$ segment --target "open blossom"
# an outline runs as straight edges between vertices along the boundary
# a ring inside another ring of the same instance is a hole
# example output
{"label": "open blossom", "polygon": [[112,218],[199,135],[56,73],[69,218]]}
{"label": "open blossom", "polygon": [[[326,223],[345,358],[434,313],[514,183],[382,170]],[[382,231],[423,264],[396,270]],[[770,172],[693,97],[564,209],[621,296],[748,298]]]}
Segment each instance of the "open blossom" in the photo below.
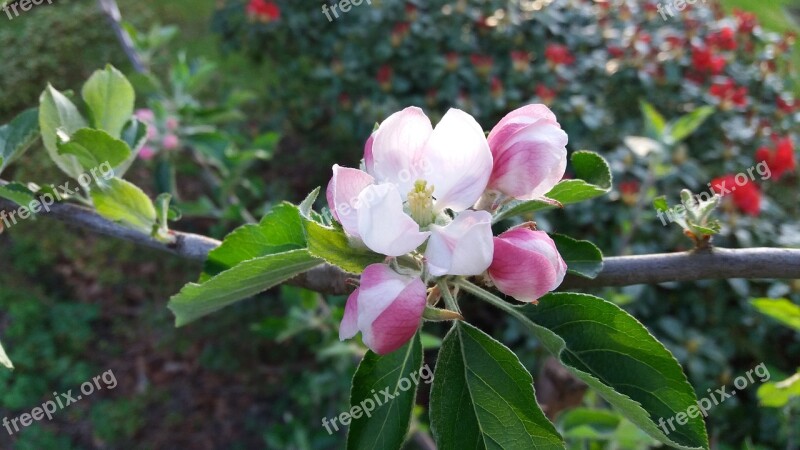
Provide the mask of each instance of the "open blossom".
{"label": "open blossom", "polygon": [[567,267],[560,255],[552,239],[544,231],[535,231],[525,227],[518,227],[510,230],[494,238],[494,259],[488,270],[488,275],[498,290],[522,302],[532,302],[558,287],[562,282],[566,274]]}
{"label": "open blossom", "polygon": [[531,200],[542,197],[554,187],[562,178],[565,172],[567,161],[567,136],[560,126],[551,110],[544,105],[536,104],[522,107],[508,114],[493,128],[488,137],[488,141],[494,160],[494,166],[489,183],[489,188],[519,200]]}
{"label": "open blossom", "polygon": [[[432,276],[481,274],[491,262],[491,215],[484,211],[467,211],[483,194],[492,170],[492,156],[480,125],[468,113],[452,108],[434,129],[420,108],[410,107],[392,115],[381,124],[365,147],[365,171],[335,165],[327,191],[327,199],[333,215],[342,225],[346,233],[377,253],[397,257],[414,251],[430,238],[425,254]],[[471,245],[459,245],[460,239],[468,239]],[[457,214],[452,221],[445,209]]]}
{"label": "open blossom", "polygon": [[411,339],[418,329],[426,303],[426,288],[420,278],[401,274],[384,264],[373,264],[366,268],[361,277],[361,285],[348,298],[339,332],[340,340],[350,339],[360,331],[365,345],[378,354],[386,354],[398,349]]}

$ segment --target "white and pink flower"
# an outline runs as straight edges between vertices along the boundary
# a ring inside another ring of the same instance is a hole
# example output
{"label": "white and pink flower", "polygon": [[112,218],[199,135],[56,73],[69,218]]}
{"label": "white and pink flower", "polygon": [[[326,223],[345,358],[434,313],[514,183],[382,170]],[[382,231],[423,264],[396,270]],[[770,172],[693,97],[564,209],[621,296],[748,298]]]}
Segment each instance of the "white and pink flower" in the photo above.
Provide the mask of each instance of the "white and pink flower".
{"label": "white and pink flower", "polygon": [[[328,206],[347,234],[375,252],[395,257],[404,255],[417,249],[434,235],[425,252],[426,259],[438,262],[430,267],[432,275],[476,275],[482,273],[491,262],[491,215],[486,212],[469,211],[468,219],[459,219],[459,215],[475,204],[486,188],[492,170],[492,155],[481,127],[468,113],[452,108],[434,129],[426,115],[419,108],[411,107],[392,115],[381,124],[365,147],[365,171],[335,165],[327,191]],[[470,260],[469,264],[450,264],[457,249],[460,259]],[[459,240],[467,236],[471,245],[459,245]],[[455,214],[455,221],[447,213],[448,209]]]}
{"label": "white and pink flower", "polygon": [[426,304],[426,282],[437,277],[488,275],[499,290],[521,301],[531,302],[557,287],[564,278],[567,267],[547,233],[521,227],[492,238],[492,212],[481,210],[487,198],[510,197],[522,200],[541,198],[562,178],[566,167],[566,136],[550,110],[542,105],[530,105],[510,113],[497,124],[487,138],[473,117],[459,109],[450,109],[435,128],[420,108],[410,107],[392,115],[382,123],[365,144],[363,170],[334,165],[326,196],[333,218],[339,222],[354,246],[364,246],[391,259],[411,254],[420,266],[413,269],[404,267],[398,261],[368,266],[361,277],[360,287],[349,296],[340,330],[341,340],[351,338],[361,331],[365,345],[377,353],[386,354],[403,346],[418,330]]}

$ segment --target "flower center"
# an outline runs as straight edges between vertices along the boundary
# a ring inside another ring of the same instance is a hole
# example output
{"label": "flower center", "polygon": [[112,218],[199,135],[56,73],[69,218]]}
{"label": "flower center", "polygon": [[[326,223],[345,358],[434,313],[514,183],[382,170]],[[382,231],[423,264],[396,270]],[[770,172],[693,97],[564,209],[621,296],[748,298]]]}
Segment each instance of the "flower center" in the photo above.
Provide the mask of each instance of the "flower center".
{"label": "flower center", "polygon": [[422,180],[416,180],[414,187],[407,197],[409,210],[411,216],[421,227],[425,227],[433,223],[435,219],[433,207],[433,199],[434,185],[428,186],[426,181]]}

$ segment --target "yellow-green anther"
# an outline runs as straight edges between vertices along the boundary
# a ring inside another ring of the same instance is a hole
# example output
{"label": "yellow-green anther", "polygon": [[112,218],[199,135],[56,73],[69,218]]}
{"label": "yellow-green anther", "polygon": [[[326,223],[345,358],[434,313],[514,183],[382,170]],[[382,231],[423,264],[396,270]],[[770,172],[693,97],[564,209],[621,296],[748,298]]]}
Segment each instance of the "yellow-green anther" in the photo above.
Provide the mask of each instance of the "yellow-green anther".
{"label": "yellow-green anther", "polygon": [[433,223],[435,219],[433,208],[433,198],[434,186],[428,186],[426,181],[417,179],[412,190],[408,195],[408,204],[411,217],[423,228]]}

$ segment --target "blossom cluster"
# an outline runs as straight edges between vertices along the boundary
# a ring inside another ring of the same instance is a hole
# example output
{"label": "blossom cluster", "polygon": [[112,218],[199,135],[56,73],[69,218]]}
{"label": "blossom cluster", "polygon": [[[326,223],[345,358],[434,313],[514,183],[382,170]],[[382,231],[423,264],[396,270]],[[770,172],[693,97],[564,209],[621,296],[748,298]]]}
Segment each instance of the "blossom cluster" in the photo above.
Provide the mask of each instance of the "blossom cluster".
{"label": "blossom cluster", "polygon": [[175,117],[167,117],[163,121],[159,121],[152,109],[140,109],[135,112],[135,117],[140,121],[147,125],[148,129],[146,143],[139,152],[138,156],[144,160],[151,160],[161,150],[168,151],[178,149],[181,145],[181,141],[177,134],[179,126],[179,120]]}
{"label": "blossom cluster", "polygon": [[550,236],[529,224],[511,229],[494,238],[492,229],[493,213],[504,201],[541,199],[564,175],[567,159],[567,135],[547,106],[536,104],[522,107],[508,114],[494,127],[487,137],[476,120],[463,110],[450,109],[435,127],[420,108],[410,107],[391,115],[376,130],[365,145],[363,170],[334,165],[332,178],[327,188],[327,200],[333,216],[342,226],[353,246],[361,246],[387,256],[387,262],[368,266],[362,274],[359,287],[348,298],[339,338],[348,339],[361,332],[364,343],[375,352],[383,354],[396,350],[411,338],[418,328],[428,301],[427,284],[447,276],[484,276],[500,291],[522,302],[532,302],[558,286],[564,278],[567,268]]}

